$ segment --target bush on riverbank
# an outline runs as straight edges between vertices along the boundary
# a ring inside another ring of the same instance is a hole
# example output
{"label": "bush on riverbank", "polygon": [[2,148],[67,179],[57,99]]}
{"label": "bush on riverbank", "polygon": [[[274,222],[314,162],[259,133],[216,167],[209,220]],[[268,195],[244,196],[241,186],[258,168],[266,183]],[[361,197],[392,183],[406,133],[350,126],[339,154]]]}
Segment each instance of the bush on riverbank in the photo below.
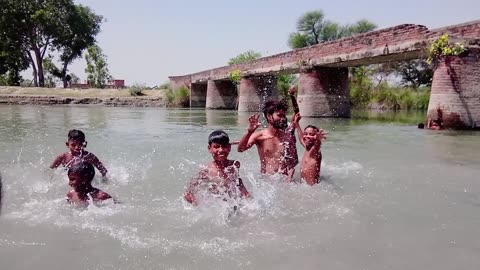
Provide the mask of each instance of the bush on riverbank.
{"label": "bush on riverbank", "polygon": [[142,96],[144,95],[143,91],[147,89],[146,85],[139,84],[135,84],[129,87],[129,94],[132,96]]}
{"label": "bush on riverbank", "polygon": [[189,107],[190,99],[189,89],[187,87],[183,86],[179,88],[174,90],[170,88],[166,89],[166,95],[167,101],[169,106],[188,107]]}
{"label": "bush on riverbank", "polygon": [[424,110],[428,108],[430,93],[430,87],[420,87],[416,89],[409,87],[394,87],[390,86],[385,82],[384,82],[375,87],[369,83],[368,85],[362,84],[360,85],[352,83],[350,94],[350,99],[352,106],[357,109],[376,108],[380,109],[407,110],[413,109]]}

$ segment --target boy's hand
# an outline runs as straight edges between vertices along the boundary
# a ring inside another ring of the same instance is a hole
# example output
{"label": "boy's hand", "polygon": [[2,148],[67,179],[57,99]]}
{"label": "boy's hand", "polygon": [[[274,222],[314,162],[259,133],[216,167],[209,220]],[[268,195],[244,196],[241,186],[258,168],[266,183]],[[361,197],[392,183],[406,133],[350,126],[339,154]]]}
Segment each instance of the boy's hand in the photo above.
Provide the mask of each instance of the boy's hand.
{"label": "boy's hand", "polygon": [[248,131],[250,132],[254,132],[260,125],[259,119],[260,115],[256,114],[249,116],[249,124]]}
{"label": "boy's hand", "polygon": [[325,140],[323,139],[327,139],[327,134],[329,134],[322,129],[321,128],[317,135],[317,139],[320,141]]}
{"label": "boy's hand", "polygon": [[296,89],[295,86],[291,86],[288,90],[289,95],[294,95],[296,93]]}
{"label": "boy's hand", "polygon": [[301,117],[300,113],[295,113],[292,118],[292,126],[295,127],[299,127],[299,122],[301,118]]}

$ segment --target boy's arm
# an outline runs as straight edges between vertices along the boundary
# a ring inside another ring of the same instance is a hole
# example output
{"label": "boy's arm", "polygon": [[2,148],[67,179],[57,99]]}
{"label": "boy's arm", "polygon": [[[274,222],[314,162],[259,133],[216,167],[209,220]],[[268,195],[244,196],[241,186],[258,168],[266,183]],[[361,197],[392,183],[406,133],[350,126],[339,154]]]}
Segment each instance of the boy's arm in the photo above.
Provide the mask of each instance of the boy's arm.
{"label": "boy's arm", "polygon": [[199,187],[201,181],[207,177],[207,171],[203,170],[201,170],[196,177],[193,178],[186,189],[184,196],[184,199],[188,202],[194,205],[198,205],[198,203],[195,197],[195,194],[198,190],[198,185]]}
{"label": "boy's arm", "polygon": [[305,147],[305,144],[303,138],[303,130],[302,130],[300,125],[299,122],[301,118],[301,115],[299,113],[295,113],[292,120],[292,125],[297,131],[301,145]]}
{"label": "boy's arm", "polygon": [[292,102],[293,110],[294,108],[294,113],[299,113],[299,107],[296,99],[295,94],[296,91],[295,86],[291,86],[288,91]]}
{"label": "boy's arm", "polygon": [[250,193],[247,190],[243,183],[242,179],[240,178],[238,178],[238,185],[237,185],[240,191],[242,199],[243,198],[248,198],[250,197]]}
{"label": "boy's arm", "polygon": [[429,115],[427,118],[427,129],[430,129],[431,125],[432,119]]}
{"label": "boy's arm", "polygon": [[58,167],[63,164],[64,158],[65,158],[64,155],[66,154],[62,154],[58,156],[57,156],[50,166],[49,168],[54,169]]}
{"label": "boy's arm", "polygon": [[91,157],[92,157],[91,162],[100,172],[102,175],[102,177],[105,177],[108,171],[103,164],[94,154],[90,153]]}
{"label": "boy's arm", "polygon": [[256,139],[257,135],[252,136],[257,128],[260,126],[259,119],[259,115],[251,115],[249,119],[249,126],[246,132],[240,140],[237,149],[238,152],[242,152],[249,149],[250,148],[256,143]]}

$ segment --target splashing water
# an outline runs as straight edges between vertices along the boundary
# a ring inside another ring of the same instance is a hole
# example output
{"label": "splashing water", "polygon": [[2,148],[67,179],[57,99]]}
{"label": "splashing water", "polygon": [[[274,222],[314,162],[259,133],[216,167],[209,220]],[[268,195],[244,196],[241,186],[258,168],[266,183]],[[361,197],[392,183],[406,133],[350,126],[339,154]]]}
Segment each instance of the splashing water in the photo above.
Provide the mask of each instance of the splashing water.
{"label": "splashing water", "polygon": [[[165,110],[89,107],[0,107],[0,121],[5,128],[0,130],[0,138],[4,201],[0,225],[0,258],[5,269],[52,268],[61,263],[72,265],[71,269],[214,268],[219,266],[250,269],[295,268],[317,269],[321,266],[336,269],[366,268],[383,269],[406,264],[402,254],[410,254],[407,266],[411,268],[426,263],[423,255],[450,254],[452,263],[439,260],[430,264],[437,269],[446,269],[454,263],[464,269],[479,263],[476,255],[478,244],[473,236],[479,233],[477,208],[480,204],[480,185],[471,181],[478,172],[478,135],[442,136],[431,136],[403,126],[372,124],[353,126],[347,121],[327,122],[312,119],[306,120],[326,129],[335,131],[322,147],[323,155],[321,183],[315,186],[285,183],[280,176],[265,177],[259,174],[258,156],[254,149],[243,153],[232,152],[230,158],[242,161],[240,175],[253,198],[241,201],[208,198],[196,208],[182,200],[184,188],[200,167],[209,161],[206,138],[211,130],[221,126],[226,129],[232,139],[240,137],[245,128],[237,124],[235,112],[214,112],[214,119],[233,119],[218,124],[202,111]],[[96,176],[94,185],[120,200],[121,204],[108,203],[79,210],[65,203],[65,195],[70,188],[65,172],[45,170],[54,156],[63,151],[66,133],[71,127],[85,130],[90,150],[104,162],[109,171],[109,181],[104,183]],[[29,258],[24,267],[7,258],[21,255]],[[452,163],[452,159],[461,162],[461,169]],[[130,131],[133,125],[143,133]],[[464,254],[455,256],[458,247]],[[431,146],[448,147],[443,150]],[[303,150],[298,147],[300,158]]]}

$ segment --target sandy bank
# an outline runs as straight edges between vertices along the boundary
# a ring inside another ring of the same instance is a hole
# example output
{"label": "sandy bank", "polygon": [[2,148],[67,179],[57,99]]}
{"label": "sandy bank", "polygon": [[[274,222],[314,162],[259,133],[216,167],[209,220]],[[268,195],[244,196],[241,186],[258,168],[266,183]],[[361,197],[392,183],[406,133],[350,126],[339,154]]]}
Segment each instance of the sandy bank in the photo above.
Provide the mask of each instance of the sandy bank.
{"label": "sandy bank", "polygon": [[0,104],[33,105],[54,105],[77,104],[93,104],[109,106],[121,106],[144,107],[166,107],[164,90],[143,90],[144,95],[136,97],[130,96],[128,89],[67,89],[45,88],[4,87],[0,85]]}

